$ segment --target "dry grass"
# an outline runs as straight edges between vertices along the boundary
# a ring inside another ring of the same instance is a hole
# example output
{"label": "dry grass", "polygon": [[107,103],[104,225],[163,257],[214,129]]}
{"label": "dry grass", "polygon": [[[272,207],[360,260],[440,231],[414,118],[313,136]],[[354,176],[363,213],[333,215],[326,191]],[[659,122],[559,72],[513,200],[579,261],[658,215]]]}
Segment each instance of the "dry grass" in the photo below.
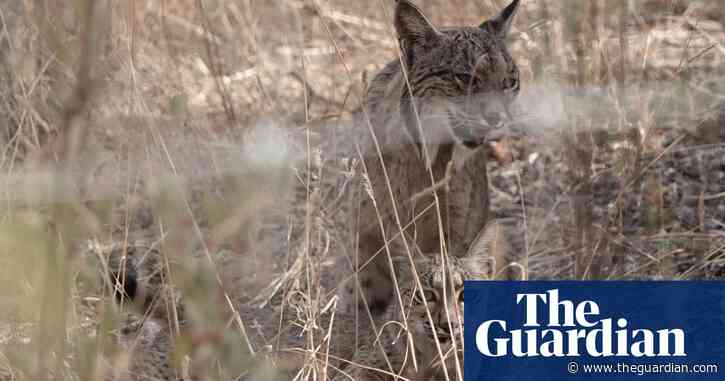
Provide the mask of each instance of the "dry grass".
{"label": "dry grass", "polygon": [[[335,276],[352,276],[331,269],[336,258],[353,258],[355,236],[344,217],[345,205],[366,194],[355,193],[352,176],[365,171],[353,160],[338,160],[335,153],[345,150],[344,125],[361,101],[367,78],[396,55],[396,42],[389,20],[393,1],[298,0],[254,1],[148,0],[51,2],[0,0],[0,167],[2,171],[0,245],[0,379],[98,380],[105,364],[129,361],[111,340],[122,314],[102,287],[95,258],[84,249],[89,241],[122,244],[144,239],[160,249],[173,286],[182,290],[193,330],[180,332],[179,354],[193,354],[204,379],[235,379],[251,370],[264,380],[280,376],[255,356],[255,320],[244,317],[249,303],[271,305],[296,314],[298,323],[310,328],[300,348],[307,366],[297,375],[300,379],[325,378],[330,357],[315,335],[329,327],[320,321],[326,307],[334,305]],[[722,191],[702,186],[692,208],[692,224],[685,224],[667,201],[659,171],[670,156],[723,148],[725,115],[725,12],[706,1],[667,0],[625,1],[528,0],[516,21],[510,43],[522,72],[524,86],[516,131],[492,147],[498,162],[492,164],[494,215],[514,220],[521,233],[514,266],[522,278],[631,279],[691,278],[719,272],[723,249]],[[478,24],[504,2],[419,0],[420,6],[438,24]],[[291,210],[280,206],[287,198],[297,199]],[[629,196],[642,195],[634,207]]]}

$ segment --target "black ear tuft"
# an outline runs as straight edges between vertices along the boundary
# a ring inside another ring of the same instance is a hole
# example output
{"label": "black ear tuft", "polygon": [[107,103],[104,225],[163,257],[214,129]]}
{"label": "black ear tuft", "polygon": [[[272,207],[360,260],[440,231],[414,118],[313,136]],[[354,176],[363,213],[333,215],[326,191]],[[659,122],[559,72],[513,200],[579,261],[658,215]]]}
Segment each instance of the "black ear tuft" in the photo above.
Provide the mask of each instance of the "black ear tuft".
{"label": "black ear tuft", "polygon": [[394,18],[395,28],[401,43],[401,46],[406,57],[410,58],[416,47],[424,43],[428,40],[436,37],[440,34],[433,25],[411,1],[407,0],[397,0]]}
{"label": "black ear tuft", "polygon": [[520,4],[520,0],[514,0],[496,16],[485,22],[479,26],[502,38],[507,35],[511,27],[513,19],[519,8]]}

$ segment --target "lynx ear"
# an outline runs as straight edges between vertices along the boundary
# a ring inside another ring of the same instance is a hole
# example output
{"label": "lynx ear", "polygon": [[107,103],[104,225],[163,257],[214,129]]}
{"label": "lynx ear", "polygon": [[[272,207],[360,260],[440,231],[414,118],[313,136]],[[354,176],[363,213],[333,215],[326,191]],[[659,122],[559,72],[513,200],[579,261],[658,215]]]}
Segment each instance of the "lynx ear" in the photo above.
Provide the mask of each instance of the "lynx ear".
{"label": "lynx ear", "polygon": [[514,1],[501,11],[498,15],[491,19],[484,22],[480,27],[502,38],[507,35],[511,27],[513,19],[519,8],[520,4],[520,0],[512,0]]}
{"label": "lynx ear", "polygon": [[494,279],[500,277],[503,270],[507,264],[510,248],[503,225],[495,221],[489,221],[486,226],[482,229],[472,243],[464,259],[467,269],[472,273],[480,277],[484,278],[488,277]]}
{"label": "lynx ear", "polygon": [[394,18],[394,25],[401,43],[401,47],[407,59],[412,58],[413,51],[418,46],[425,43],[429,39],[438,37],[439,33],[433,25],[411,1],[407,0],[397,0]]}

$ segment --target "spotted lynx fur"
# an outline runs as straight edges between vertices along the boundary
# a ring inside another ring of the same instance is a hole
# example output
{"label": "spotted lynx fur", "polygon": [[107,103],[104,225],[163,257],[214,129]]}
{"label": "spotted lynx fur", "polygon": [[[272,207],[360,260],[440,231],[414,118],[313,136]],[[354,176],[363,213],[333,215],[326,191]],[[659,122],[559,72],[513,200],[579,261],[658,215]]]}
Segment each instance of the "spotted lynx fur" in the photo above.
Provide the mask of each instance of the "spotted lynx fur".
{"label": "spotted lynx fur", "polygon": [[119,326],[113,332],[119,351],[107,362],[102,362],[102,379],[107,381],[116,380],[132,381],[143,380],[178,380],[187,379],[179,361],[175,361],[175,322],[183,319],[184,311],[179,292],[169,286],[166,269],[161,254],[157,248],[142,241],[130,243],[114,243],[109,245],[91,244],[87,253],[92,258],[102,260],[96,262],[100,269],[101,284],[109,288],[110,292],[119,304],[121,308],[122,316]]}
{"label": "spotted lynx fur", "polygon": [[466,252],[487,221],[489,205],[485,142],[486,135],[500,125],[519,90],[519,72],[503,41],[521,2],[515,0],[492,19],[474,27],[435,28],[411,1],[399,0],[396,5],[394,21],[401,47],[401,59],[390,62],[369,83],[365,104],[355,123],[364,136],[360,140],[372,196],[362,201],[358,257],[350,261],[359,274],[340,287],[344,313],[367,307],[377,314],[385,310],[393,294],[389,257],[412,253],[442,252],[441,236],[445,238],[446,252],[457,256]]}

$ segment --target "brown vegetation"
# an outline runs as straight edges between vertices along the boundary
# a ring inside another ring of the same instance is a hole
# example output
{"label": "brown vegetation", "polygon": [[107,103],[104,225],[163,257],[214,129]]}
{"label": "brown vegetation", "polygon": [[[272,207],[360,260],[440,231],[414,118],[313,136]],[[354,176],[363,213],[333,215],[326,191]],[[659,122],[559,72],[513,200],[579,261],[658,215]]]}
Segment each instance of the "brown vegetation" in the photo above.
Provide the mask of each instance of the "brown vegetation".
{"label": "brown vegetation", "polygon": [[[129,365],[129,355],[112,337],[124,315],[102,286],[107,249],[142,241],[156,249],[168,274],[163,280],[184,294],[185,315],[196,324],[188,331],[174,319],[169,329],[179,334],[173,363],[183,364],[183,355],[192,353],[203,379],[232,379],[253,373],[255,379],[273,379],[280,375],[255,353],[278,347],[279,339],[262,334],[258,317],[277,322],[295,321],[293,328],[272,324],[272,331],[301,333],[291,368],[303,357],[302,379],[325,378],[324,337],[335,302],[334,289],[340,273],[336,260],[353,244],[343,210],[348,200],[368,195],[346,191],[361,170],[354,157],[335,156],[349,146],[344,126],[360,103],[369,78],[396,55],[397,43],[390,21],[393,1],[301,0],[204,1],[200,0],[81,0],[72,2],[0,0],[0,195],[0,380],[103,379],[106,367]],[[522,73],[522,90],[513,127],[493,142],[489,170],[492,215],[512,232],[516,278],[635,279],[721,278],[725,227],[725,11],[706,1],[674,0],[623,1],[525,0],[509,41]],[[438,24],[479,24],[505,1],[420,0],[416,2]]]}

